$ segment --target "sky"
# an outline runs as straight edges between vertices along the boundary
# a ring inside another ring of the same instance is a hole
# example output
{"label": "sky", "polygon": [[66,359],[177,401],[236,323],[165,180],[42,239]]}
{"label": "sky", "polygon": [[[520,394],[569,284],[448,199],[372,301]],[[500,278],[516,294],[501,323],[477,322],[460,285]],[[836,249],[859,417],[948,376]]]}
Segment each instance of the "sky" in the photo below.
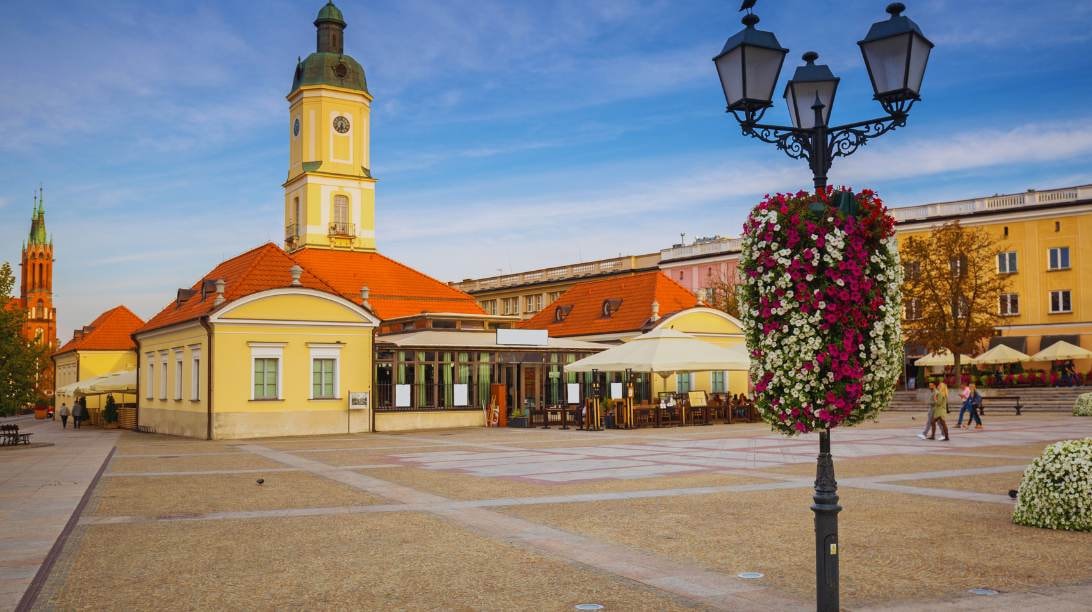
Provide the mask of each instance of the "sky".
{"label": "sky", "polygon": [[[661,249],[700,236],[737,235],[748,212],[765,194],[810,187],[807,165],[744,135],[724,109],[724,99],[711,59],[741,26],[737,1],[339,0],[347,22],[345,50],[365,67],[372,103],[372,172],[377,179],[377,238],[380,251],[446,282]],[[147,319],[222,260],[283,236],[282,187],[287,171],[287,100],[296,59],[315,50],[314,18],[323,1],[39,2],[11,0],[0,10],[0,228],[0,259],[16,266],[29,228],[33,191],[44,184],[47,224],[55,245],[54,295],[62,342],[104,310],[123,303]],[[908,124],[833,164],[830,183],[876,190],[890,207],[1092,183],[1092,0],[909,0],[907,13],[936,45]],[[805,50],[816,50],[841,80],[831,122],[844,123],[881,116],[856,43],[884,13],[885,0],[760,0],[754,12],[789,52],[767,122],[789,122],[780,93]]]}

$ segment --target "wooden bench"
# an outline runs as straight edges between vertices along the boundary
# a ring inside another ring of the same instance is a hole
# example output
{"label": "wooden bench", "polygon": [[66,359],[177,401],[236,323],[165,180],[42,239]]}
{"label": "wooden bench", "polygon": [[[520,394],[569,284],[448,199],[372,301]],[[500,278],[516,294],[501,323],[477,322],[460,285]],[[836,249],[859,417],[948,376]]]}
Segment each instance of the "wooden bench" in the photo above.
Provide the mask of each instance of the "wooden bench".
{"label": "wooden bench", "polygon": [[1021,403],[1019,396],[992,396],[986,397],[984,396],[979,407],[979,413],[984,415],[987,401],[992,405],[996,403],[1001,403],[1006,405],[1015,409],[1016,415],[1021,415],[1022,408],[1024,407]]}
{"label": "wooden bench", "polygon": [[15,424],[5,424],[0,426],[0,445],[16,445],[21,443],[30,445],[30,438],[34,433],[23,432],[19,432],[19,426]]}

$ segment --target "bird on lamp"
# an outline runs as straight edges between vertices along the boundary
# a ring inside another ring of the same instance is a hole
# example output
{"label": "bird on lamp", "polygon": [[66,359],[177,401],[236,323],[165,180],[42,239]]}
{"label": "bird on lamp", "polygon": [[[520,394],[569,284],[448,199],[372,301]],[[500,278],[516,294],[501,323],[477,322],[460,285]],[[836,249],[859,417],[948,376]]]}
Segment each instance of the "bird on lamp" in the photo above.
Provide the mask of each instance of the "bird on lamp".
{"label": "bird on lamp", "polygon": [[741,12],[745,10],[749,12],[756,4],[757,0],[743,0],[741,6],[739,10]]}

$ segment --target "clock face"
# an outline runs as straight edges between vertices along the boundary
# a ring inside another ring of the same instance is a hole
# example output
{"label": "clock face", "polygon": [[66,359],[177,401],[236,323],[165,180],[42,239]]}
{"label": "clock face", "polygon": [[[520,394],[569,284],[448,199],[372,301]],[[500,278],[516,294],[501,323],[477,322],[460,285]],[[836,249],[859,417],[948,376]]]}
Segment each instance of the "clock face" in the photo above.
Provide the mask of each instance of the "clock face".
{"label": "clock face", "polygon": [[293,129],[293,133],[296,137],[297,136],[299,135],[300,127],[300,123],[298,118],[296,118],[294,122]]}
{"label": "clock face", "polygon": [[333,119],[333,126],[335,130],[339,133],[344,134],[348,132],[350,128],[350,124],[348,119],[343,116],[339,116]]}

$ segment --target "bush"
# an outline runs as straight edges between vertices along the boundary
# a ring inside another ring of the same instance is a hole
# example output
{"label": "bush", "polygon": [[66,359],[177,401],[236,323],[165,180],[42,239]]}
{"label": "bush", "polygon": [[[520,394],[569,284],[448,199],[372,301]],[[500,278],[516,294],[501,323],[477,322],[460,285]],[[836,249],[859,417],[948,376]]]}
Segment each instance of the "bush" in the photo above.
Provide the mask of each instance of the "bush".
{"label": "bush", "polygon": [[1092,393],[1085,393],[1077,397],[1074,406],[1073,414],[1076,416],[1092,416]]}
{"label": "bush", "polygon": [[113,423],[117,422],[118,418],[116,403],[112,395],[108,395],[103,412],[103,420],[108,423]]}
{"label": "bush", "polygon": [[1019,525],[1073,531],[1092,531],[1092,438],[1057,442],[1049,446],[1026,469],[1019,489],[1017,502],[1013,515],[1013,522]]}

